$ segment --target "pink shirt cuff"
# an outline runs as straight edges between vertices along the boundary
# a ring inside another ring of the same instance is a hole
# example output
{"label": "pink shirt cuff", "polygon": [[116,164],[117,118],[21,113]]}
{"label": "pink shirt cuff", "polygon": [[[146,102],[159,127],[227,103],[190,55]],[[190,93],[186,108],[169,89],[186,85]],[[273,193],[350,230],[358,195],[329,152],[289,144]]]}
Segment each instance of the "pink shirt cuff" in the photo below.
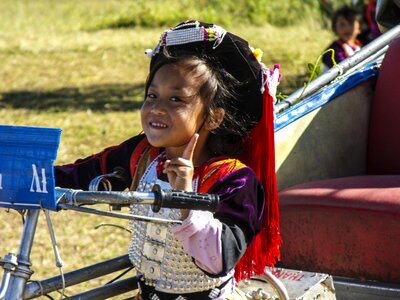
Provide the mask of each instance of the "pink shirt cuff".
{"label": "pink shirt cuff", "polygon": [[222,224],[220,221],[214,218],[212,213],[208,212],[192,210],[187,218],[183,221],[182,225],[175,226],[171,231],[182,244],[185,251],[195,259],[195,264],[208,273],[217,274],[222,272],[222,246],[221,242]]}

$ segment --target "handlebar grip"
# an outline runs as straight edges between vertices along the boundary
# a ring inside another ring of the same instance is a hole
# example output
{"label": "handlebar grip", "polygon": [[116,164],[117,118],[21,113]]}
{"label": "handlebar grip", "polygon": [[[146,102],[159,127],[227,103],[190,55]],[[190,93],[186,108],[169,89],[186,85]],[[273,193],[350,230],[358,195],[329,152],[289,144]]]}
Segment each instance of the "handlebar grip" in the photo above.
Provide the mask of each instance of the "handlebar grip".
{"label": "handlebar grip", "polygon": [[219,196],[215,194],[206,194],[194,192],[189,192],[177,190],[162,190],[160,186],[155,184],[152,191],[155,196],[155,200],[152,206],[152,211],[157,212],[163,207],[174,208],[199,210],[215,212],[218,206],[219,200]]}

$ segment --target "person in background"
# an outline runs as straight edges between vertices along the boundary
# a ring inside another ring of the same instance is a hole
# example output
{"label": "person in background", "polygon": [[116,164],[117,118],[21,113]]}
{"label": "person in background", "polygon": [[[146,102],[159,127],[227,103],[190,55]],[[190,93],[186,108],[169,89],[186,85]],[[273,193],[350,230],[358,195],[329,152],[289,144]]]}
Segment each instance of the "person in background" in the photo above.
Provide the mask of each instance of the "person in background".
{"label": "person in background", "polygon": [[[337,10],[334,15],[332,19],[332,28],[333,32],[337,35],[337,39],[326,49],[334,49],[334,59],[337,64],[352,55],[362,47],[361,42],[357,38],[361,31],[361,17],[356,10],[348,6],[344,6]],[[331,68],[334,64],[332,58],[332,54],[329,50],[329,52],[325,53],[322,59],[325,68]]]}

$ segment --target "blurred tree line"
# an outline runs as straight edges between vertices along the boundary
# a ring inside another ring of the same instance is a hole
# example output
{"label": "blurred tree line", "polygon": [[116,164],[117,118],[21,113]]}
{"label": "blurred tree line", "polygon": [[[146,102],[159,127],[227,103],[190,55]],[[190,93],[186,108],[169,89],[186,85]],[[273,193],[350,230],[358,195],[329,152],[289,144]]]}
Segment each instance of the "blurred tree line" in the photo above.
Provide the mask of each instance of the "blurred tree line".
{"label": "blurred tree line", "polygon": [[95,21],[85,26],[93,30],[99,29],[133,27],[137,26],[148,27],[167,26],[186,19],[198,19],[226,26],[231,26],[237,24],[255,24],[255,25],[268,23],[277,26],[285,26],[298,24],[305,20],[312,19],[320,20],[327,25],[332,13],[335,9],[344,4],[350,5],[352,1],[346,0],[273,0],[173,0],[136,0],[134,1],[121,1],[123,5],[108,5],[104,6],[104,12],[95,19]]}

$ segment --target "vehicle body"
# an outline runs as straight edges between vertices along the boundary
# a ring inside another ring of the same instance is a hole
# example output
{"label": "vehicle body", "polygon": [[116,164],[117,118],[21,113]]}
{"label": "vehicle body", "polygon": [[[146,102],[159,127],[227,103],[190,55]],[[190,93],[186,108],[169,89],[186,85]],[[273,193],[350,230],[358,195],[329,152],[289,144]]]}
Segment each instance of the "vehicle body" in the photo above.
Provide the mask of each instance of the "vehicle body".
{"label": "vehicle body", "polygon": [[[282,266],[292,269],[333,275],[337,299],[400,299],[400,239],[400,176],[399,142],[400,116],[400,37],[400,25],[387,32],[394,35],[385,54],[380,54],[371,61],[366,65],[346,73],[327,83],[311,95],[278,115],[276,122],[276,160],[283,244],[282,249]],[[359,53],[350,59],[362,60]],[[377,43],[381,43],[385,36],[381,36]],[[366,46],[364,52],[373,51]],[[338,65],[345,66],[350,60]],[[324,80],[324,74],[318,80]]]}

